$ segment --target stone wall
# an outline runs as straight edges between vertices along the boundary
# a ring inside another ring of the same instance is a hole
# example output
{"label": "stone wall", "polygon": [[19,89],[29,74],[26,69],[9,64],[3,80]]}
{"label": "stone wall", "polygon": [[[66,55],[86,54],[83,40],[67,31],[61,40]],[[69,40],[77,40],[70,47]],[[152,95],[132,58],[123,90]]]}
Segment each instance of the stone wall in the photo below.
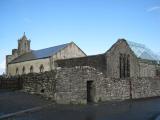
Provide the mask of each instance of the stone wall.
{"label": "stone wall", "polygon": [[104,90],[107,92],[104,94],[103,100],[104,99],[103,101],[109,100],[107,101],[114,100],[121,100],[130,99],[130,89],[129,80],[127,79],[117,79],[105,78]]}
{"label": "stone wall", "polygon": [[142,59],[139,63],[140,67],[140,77],[155,77],[156,75],[156,64],[151,63],[147,62],[143,62]]}
{"label": "stone wall", "polygon": [[93,101],[96,102],[108,101],[117,100],[133,99],[144,98],[149,97],[160,96],[160,79],[159,77],[155,78],[148,78],[150,77],[144,78],[130,78],[124,79],[106,78],[104,74],[103,73],[98,71],[94,68],[87,66],[79,67],[81,66],[77,67],[67,68],[60,68],[54,71],[50,71],[42,73],[37,73],[24,75],[17,77],[22,80],[23,80],[23,91],[28,92],[32,94],[38,94],[43,96],[46,98],[51,99],[56,102],[62,104],[86,104],[87,102],[87,85],[88,81],[92,81],[93,83]]}
{"label": "stone wall", "polygon": [[28,92],[33,93],[39,94],[51,99],[61,104],[83,104],[87,103],[87,81],[93,81],[94,89],[94,96],[93,101],[95,102],[108,101],[115,100],[119,100],[143,98],[149,97],[160,96],[160,79],[158,78],[132,78],[124,79],[106,78],[103,73],[98,71],[95,69],[91,67],[85,66],[81,67],[63,68],[50,72],[46,72],[42,74],[31,74],[24,76],[23,75],[24,83],[24,90]]}
{"label": "stone wall", "polygon": [[129,82],[128,80],[124,80],[107,78],[103,75],[103,73],[97,71],[96,69],[89,67],[85,66],[87,67],[80,67],[70,68],[68,69],[64,68],[58,71],[57,74],[56,97],[55,97],[57,102],[60,103],[87,103],[87,81],[93,81],[94,89],[94,96],[93,101],[96,102],[111,100],[113,100],[130,99]]}
{"label": "stone wall", "polygon": [[95,102],[99,102],[97,101],[104,96],[105,92],[103,89],[103,85],[105,81],[103,74],[101,72],[97,72],[96,69],[90,67],[84,66],[83,67],[67,68],[69,69],[64,68],[57,71],[57,81],[56,90],[56,94],[55,98],[58,103],[76,103],[74,104],[83,103],[87,103],[87,81],[93,81],[94,89],[94,98],[93,98]]}
{"label": "stone wall", "polygon": [[150,78],[146,77],[148,78],[143,77],[143,78],[132,79],[132,98],[135,99],[140,98],[144,98],[151,97],[160,96],[160,78],[156,77],[158,78]]}
{"label": "stone wall", "polygon": [[38,94],[43,96],[47,98],[47,99],[51,99],[54,100],[54,95],[56,91],[56,81],[55,77],[56,73],[55,71],[49,71],[51,72],[37,73],[32,74],[32,73],[26,75],[22,75],[21,78],[23,81],[23,91],[28,92],[32,94]]}
{"label": "stone wall", "polygon": [[68,68],[74,67],[77,66],[89,66],[97,69],[97,70],[102,72],[105,73],[106,69],[106,62],[105,57],[102,53],[101,55],[87,56],[86,57],[74,58],[69,59],[59,60],[56,61],[57,67]]}

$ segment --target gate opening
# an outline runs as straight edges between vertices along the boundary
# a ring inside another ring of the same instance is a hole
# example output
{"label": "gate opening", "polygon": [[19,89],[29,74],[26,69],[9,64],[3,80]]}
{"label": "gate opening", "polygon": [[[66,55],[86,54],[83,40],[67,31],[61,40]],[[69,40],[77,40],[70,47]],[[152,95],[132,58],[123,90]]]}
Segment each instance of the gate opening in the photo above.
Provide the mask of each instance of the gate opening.
{"label": "gate opening", "polygon": [[93,81],[87,81],[87,103],[93,103],[94,101],[94,94]]}

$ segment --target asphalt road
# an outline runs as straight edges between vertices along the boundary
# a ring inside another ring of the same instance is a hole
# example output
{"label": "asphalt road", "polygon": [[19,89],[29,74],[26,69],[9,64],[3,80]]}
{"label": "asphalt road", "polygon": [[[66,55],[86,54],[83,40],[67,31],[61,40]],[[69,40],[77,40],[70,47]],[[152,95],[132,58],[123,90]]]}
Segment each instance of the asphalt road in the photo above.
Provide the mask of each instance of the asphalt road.
{"label": "asphalt road", "polygon": [[3,115],[16,112],[19,111],[28,109],[36,107],[41,106],[48,104],[52,103],[51,102],[46,100],[43,98],[39,96],[35,95],[30,95],[30,94],[17,91],[5,90],[0,90],[0,116]]}
{"label": "asphalt road", "polygon": [[[160,120],[160,98],[153,98],[149,99],[145,99],[137,100],[129,101],[131,100],[119,102],[108,102],[99,104],[81,105],[52,105],[43,109],[37,111],[25,113],[8,119],[6,120]],[[0,93],[0,111],[5,110],[14,111],[10,109],[13,107],[16,107],[18,103],[19,107],[15,110],[20,110],[20,106],[24,108],[25,105],[26,107],[27,108],[32,107],[40,105],[48,104],[48,102],[41,98],[36,96],[27,94],[25,93],[17,92],[16,94],[17,98],[22,98],[19,96],[21,96],[27,100],[18,99],[20,100],[15,101],[14,105],[9,106],[3,105],[2,109],[1,110],[1,106],[3,103],[2,97],[4,96]],[[8,92],[8,95],[13,97],[8,97],[13,99],[16,93],[12,92]],[[10,99],[8,99],[8,101],[13,101]],[[7,98],[5,99],[6,101],[4,102],[7,102]],[[9,103],[13,105],[13,102]],[[3,95],[7,96],[6,93]],[[21,103],[17,102],[21,101]]]}
{"label": "asphalt road", "polygon": [[160,116],[159,118],[160,112],[160,99],[149,99],[147,100],[129,101],[110,103],[105,103],[97,105],[78,106],[60,105],[55,106],[51,106],[40,111],[23,115],[14,118],[17,120],[160,120]]}

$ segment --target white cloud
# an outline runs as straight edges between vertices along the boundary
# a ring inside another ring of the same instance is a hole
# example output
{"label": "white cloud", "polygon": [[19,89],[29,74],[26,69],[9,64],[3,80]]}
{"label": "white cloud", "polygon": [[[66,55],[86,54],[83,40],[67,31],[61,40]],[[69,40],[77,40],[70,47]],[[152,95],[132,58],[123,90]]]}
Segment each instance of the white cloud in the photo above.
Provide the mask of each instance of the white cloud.
{"label": "white cloud", "polygon": [[160,10],[160,6],[155,6],[150,8],[146,11],[150,12]]}

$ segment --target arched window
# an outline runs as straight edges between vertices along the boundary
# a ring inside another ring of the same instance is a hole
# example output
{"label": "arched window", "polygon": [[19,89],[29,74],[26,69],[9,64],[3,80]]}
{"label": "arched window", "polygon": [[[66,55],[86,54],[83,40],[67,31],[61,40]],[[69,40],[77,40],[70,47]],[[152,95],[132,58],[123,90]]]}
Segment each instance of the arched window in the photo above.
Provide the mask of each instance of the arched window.
{"label": "arched window", "polygon": [[130,55],[127,55],[127,77],[130,77]]}
{"label": "arched window", "polygon": [[120,72],[119,70],[120,75],[120,78],[122,78],[123,74],[123,69],[122,68],[123,62],[122,61],[123,57],[121,53],[119,57],[119,61],[120,67],[119,66],[120,70],[119,68]]}
{"label": "arched window", "polygon": [[160,70],[157,69],[156,72],[156,76],[160,76]]}
{"label": "arched window", "polygon": [[130,55],[126,54],[120,54],[119,59],[119,65],[120,67],[119,68],[120,78],[123,78],[130,77]]}
{"label": "arched window", "polygon": [[17,67],[16,69],[16,75],[20,74],[19,73],[19,71]]}
{"label": "arched window", "polygon": [[22,74],[25,74],[25,67],[23,66],[22,70]]}
{"label": "arched window", "polygon": [[33,66],[31,66],[30,69],[30,73],[33,73]]}
{"label": "arched window", "polygon": [[43,72],[44,71],[44,67],[41,63],[39,70],[40,68],[40,72]]}

